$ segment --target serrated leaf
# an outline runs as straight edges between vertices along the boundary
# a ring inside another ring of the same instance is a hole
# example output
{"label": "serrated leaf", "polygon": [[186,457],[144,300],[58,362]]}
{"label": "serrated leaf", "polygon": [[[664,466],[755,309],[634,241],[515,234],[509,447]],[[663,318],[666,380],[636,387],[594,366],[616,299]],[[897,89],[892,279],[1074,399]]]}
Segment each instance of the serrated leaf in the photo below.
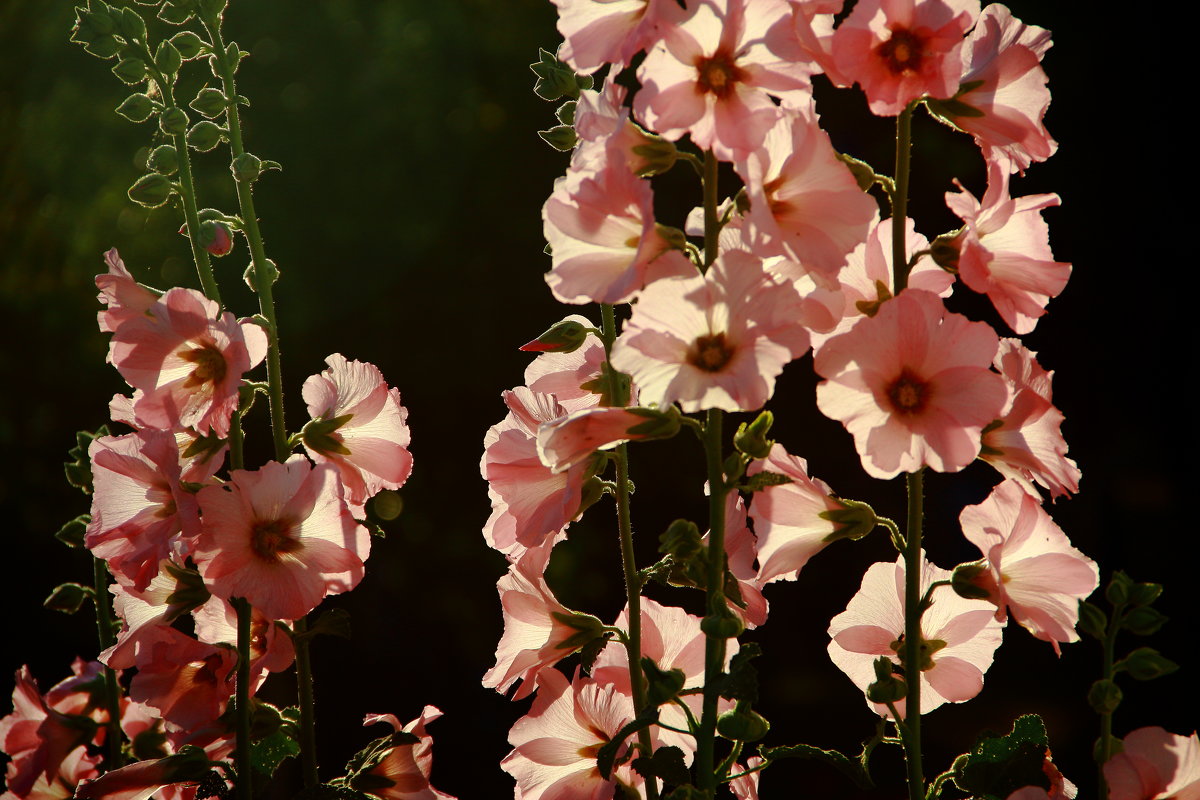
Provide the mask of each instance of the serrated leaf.
{"label": "serrated leaf", "polygon": [[660,778],[668,785],[687,784],[690,780],[690,773],[684,761],[682,750],[674,745],[656,749],[651,757],[642,756],[633,760],[632,765],[637,772],[647,779]]}
{"label": "serrated leaf", "polygon": [[992,795],[1005,798],[1018,789],[1030,786],[1049,788],[1049,781],[1043,769],[1048,745],[1048,738],[1044,724],[1038,715],[1023,715],[1016,720],[1010,733],[1002,736],[992,732],[984,732],[977,740],[972,750],[956,763],[954,782],[963,791],[981,795]]}
{"label": "serrated leaf", "polygon": [[254,769],[267,777],[273,776],[276,770],[283,761],[289,758],[299,756],[300,747],[296,737],[296,729],[293,725],[285,724],[271,734],[251,744],[251,763]]}
{"label": "serrated leaf", "polygon": [[751,661],[762,654],[761,647],[755,642],[742,643],[739,650],[731,659],[728,674],[723,678],[720,695],[728,699],[744,701],[752,704],[758,701],[758,679],[757,672]]}

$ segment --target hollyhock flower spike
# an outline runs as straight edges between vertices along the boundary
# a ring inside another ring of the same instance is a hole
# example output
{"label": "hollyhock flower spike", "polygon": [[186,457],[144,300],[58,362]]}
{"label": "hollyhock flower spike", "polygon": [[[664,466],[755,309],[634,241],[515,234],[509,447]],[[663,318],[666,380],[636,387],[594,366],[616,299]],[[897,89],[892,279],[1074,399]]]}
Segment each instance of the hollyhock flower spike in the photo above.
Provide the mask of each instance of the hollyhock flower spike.
{"label": "hollyhock flower spike", "polygon": [[1064,416],[1052,403],[1052,371],[1045,371],[1036,361],[1036,353],[1031,352],[1014,339],[1002,339],[994,365],[1008,385],[1011,401],[1001,418],[984,429],[980,458],[991,464],[1005,477],[1019,482],[1029,494],[1038,495],[1033,483],[1046,487],[1053,499],[1077,492],[1081,474],[1075,462],[1066,456],[1068,448],[1060,429]]}
{"label": "hollyhock flower spike", "polygon": [[956,242],[960,251],[956,265],[961,279],[972,290],[987,295],[1005,322],[1017,333],[1023,335],[1033,331],[1049,300],[1061,293],[1071,273],[1071,263],[1054,261],[1050,247],[1048,227],[1041,216],[1041,210],[1060,204],[1057,194],[1041,194],[1011,199],[1008,188],[1010,172],[1007,159],[995,159],[988,164],[988,187],[981,203],[957,181],[959,193],[946,193],[946,205],[966,223]]}
{"label": "hollyhock flower spike", "polygon": [[1029,495],[1017,482],[1009,480],[996,487],[983,503],[966,507],[959,517],[965,537],[979,548],[986,560],[983,564],[958,567],[956,580],[961,580],[968,595],[985,598],[997,607],[996,618],[1002,622],[1010,611],[1015,620],[1038,638],[1050,642],[1057,654],[1061,655],[1059,643],[1077,641],[1078,604],[1098,586],[1098,566],[1072,546],[1064,533],[1041,507],[1040,499]]}
{"label": "hollyhock flower spike", "polygon": [[[983,601],[962,599],[947,588],[935,593],[933,605],[921,617],[921,712],[926,713],[947,702],[963,702],[977,695],[983,686],[983,674],[991,664],[995,650],[1001,642],[1003,624],[995,619],[993,606]],[[894,563],[875,563],[866,571],[860,591],[852,598],[845,611],[831,619],[829,653],[834,663],[863,691],[876,680],[874,662],[880,655],[903,667],[903,635],[905,628],[905,566],[902,556]],[[928,562],[923,557],[920,590],[923,595],[933,582],[948,579],[951,573]],[[867,702],[881,716],[891,716],[886,704]],[[902,698],[894,704],[902,718],[905,713],[905,702]]]}
{"label": "hollyhock flower spike", "polygon": [[431,705],[426,705],[418,718],[402,726],[393,714],[368,714],[364,719],[364,727],[384,722],[390,724],[396,733],[406,733],[417,738],[419,742],[400,744],[372,754],[371,763],[346,779],[350,787],[385,800],[456,800],[452,796],[439,791],[429,784],[432,767],[432,739],[425,729],[426,725],[442,716],[442,711]]}
{"label": "hollyhock flower spike", "polygon": [[388,387],[379,369],[372,364],[348,360],[336,352],[325,359],[330,368],[305,380],[302,392],[312,420],[304,427],[301,436],[306,450],[317,464],[328,462],[336,467],[343,486],[345,499],[352,513],[361,519],[366,501],[383,489],[399,489],[411,473],[412,457],[409,452],[410,432],[406,422],[408,411],[401,403],[399,390]]}
{"label": "hollyhock flower spike", "polygon": [[908,289],[882,305],[874,317],[860,319],[849,332],[829,339],[816,355],[813,367],[825,379],[817,388],[817,405],[826,416],[841,421],[853,436],[865,470],[874,477],[886,479],[927,466],[941,472],[955,472],[965,467],[979,454],[981,429],[999,417],[1008,397],[1003,380],[988,368],[998,348],[998,338],[989,326],[946,311],[940,299],[930,292]]}
{"label": "hollyhock flower spike", "polygon": [[771,99],[772,95],[791,107],[805,106],[811,98],[810,76],[816,69],[814,64],[794,60],[799,49],[789,5],[783,0],[705,0],[693,3],[686,20],[662,29],[662,39],[647,55],[637,74],[642,87],[634,99],[635,115],[650,128],[673,142],[687,133],[698,149],[712,149],[721,160],[737,160],[761,146],[768,132],[783,113]]}
{"label": "hollyhock flower spike", "polygon": [[716,408],[732,411],[760,409],[773,393],[775,379],[786,364],[804,354],[809,344],[808,332],[797,320],[800,299],[793,288],[763,270],[760,259],[745,251],[725,251],[703,276],[660,281],[647,288],[612,348],[612,364],[618,370],[629,373],[640,388],[640,402],[661,407],[677,401],[686,413]]}
{"label": "hollyhock flower spike", "polygon": [[838,73],[844,80],[857,82],[866,94],[872,113],[881,116],[896,116],[912,101],[926,95],[936,98],[949,98],[957,91],[961,74],[963,38],[981,12],[979,0],[860,0],[832,36],[832,54]]}
{"label": "hollyhock flower spike", "polygon": [[368,530],[353,519],[342,499],[342,490],[335,468],[327,463],[313,467],[303,456],[295,455],[286,463],[270,462],[257,471],[234,470],[227,485],[206,487],[198,495],[202,512],[202,529],[193,558],[210,591],[223,599],[242,596],[271,620],[292,620],[301,618],[318,605],[325,596],[350,591],[360,582],[370,547]]}
{"label": "hollyhock flower spike", "polygon": [[1129,733],[1123,740],[1122,752],[1112,757],[1103,767],[1104,776],[1109,788],[1109,800],[1200,800],[1200,739],[1194,731],[1190,737],[1173,734],[1160,727],[1142,727]]}
{"label": "hollyhock flower spike", "polygon": [[243,374],[262,361],[267,351],[267,335],[257,324],[236,321],[233,316],[195,290],[174,287],[149,309],[149,314],[127,320],[114,334],[111,346],[112,363],[131,386],[142,391],[134,410],[143,423],[159,428],[193,427],[202,434],[211,430],[222,437],[229,435],[229,420],[238,403],[238,389]]}

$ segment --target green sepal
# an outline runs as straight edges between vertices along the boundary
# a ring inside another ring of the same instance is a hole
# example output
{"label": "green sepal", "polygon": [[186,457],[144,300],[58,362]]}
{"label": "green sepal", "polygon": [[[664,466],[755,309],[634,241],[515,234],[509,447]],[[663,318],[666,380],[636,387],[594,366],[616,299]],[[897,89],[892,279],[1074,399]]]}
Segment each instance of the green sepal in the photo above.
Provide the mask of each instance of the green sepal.
{"label": "green sepal", "polygon": [[751,423],[741,423],[734,436],[733,440],[735,448],[739,451],[754,459],[763,459],[769,456],[775,442],[767,437],[774,420],[772,412],[764,409]]}
{"label": "green sepal", "polygon": [[[418,744],[421,740],[414,734],[403,731],[395,731],[385,736],[374,740],[365,747],[353,755],[346,764],[346,775],[344,781],[346,785],[358,788],[363,775],[369,772],[387,757],[390,751],[395,747]],[[369,784],[371,779],[364,779]]]}
{"label": "green sepal", "polygon": [[834,523],[834,531],[826,536],[822,541],[831,542],[843,539],[859,540],[872,532],[878,525],[878,519],[871,506],[864,502],[840,498],[830,498],[842,508],[822,511],[817,516]]}
{"label": "green sepal", "polygon": [[571,353],[576,351],[585,343],[592,328],[573,319],[564,319],[550,327],[534,339],[519,348],[524,351],[535,352]]}
{"label": "green sepal", "polygon": [[567,152],[574,148],[578,140],[577,135],[573,127],[566,125],[559,125],[546,130],[537,131],[539,137],[553,148],[561,152]]}
{"label": "green sepal", "polygon": [[169,176],[177,172],[179,163],[178,153],[175,147],[169,144],[163,144],[153,149],[148,156],[146,166],[160,174]]}
{"label": "green sepal", "polygon": [[[605,407],[626,407],[629,402],[632,383],[631,375],[614,370],[607,361],[600,364],[600,376],[581,385],[582,389],[600,395],[599,405]],[[615,381],[616,387],[615,393],[610,387]],[[616,381],[610,380],[610,376],[614,376]]]}
{"label": "green sepal", "polygon": [[231,171],[235,179],[240,182],[254,182],[262,172],[262,162],[258,157],[248,152],[244,152],[237,155],[231,162]]}
{"label": "green sepal", "polygon": [[717,719],[717,732],[723,737],[734,741],[751,742],[759,740],[766,736],[770,729],[770,724],[768,720],[742,703],[738,703],[736,708],[722,713]]}
{"label": "green sepal", "polygon": [[227,445],[227,439],[222,438],[213,431],[208,434],[199,436],[182,452],[185,458],[201,456],[201,462],[207,462]]}
{"label": "green sepal", "polygon": [[345,455],[350,455],[351,451],[339,441],[333,437],[334,433],[353,418],[353,414],[347,414],[328,419],[314,419],[307,423],[301,431],[301,439],[305,446],[314,451],[326,455],[332,454]]}
{"label": "green sepal", "polygon": [[1004,798],[1021,788],[1032,786],[1048,789],[1050,785],[1044,770],[1048,741],[1045,727],[1040,717],[1031,714],[1022,716],[1014,721],[1012,732],[1002,736],[993,732],[986,732],[980,735],[970,752],[955,761],[953,781],[959,789],[977,796]]}
{"label": "green sepal", "polygon": [[556,55],[539,47],[539,61],[529,65],[537,77],[533,92],[544,100],[553,101],[565,96],[571,99],[578,99],[581,88],[590,88],[592,84],[591,77],[578,76],[565,64],[557,59]]}
{"label": "green sepal", "polygon": [[72,460],[63,463],[67,482],[89,495],[93,493],[93,488],[90,458],[88,452],[90,445],[94,439],[109,435],[108,426],[102,426],[94,432],[82,431],[76,432],[76,445],[67,454]]}
{"label": "green sepal", "polygon": [[564,125],[573,125],[575,116],[577,101],[573,100],[563,103],[555,112],[555,116],[558,121]]}
{"label": "green sepal", "polygon": [[86,529],[91,520],[90,515],[84,514],[64,524],[54,535],[56,539],[72,548],[84,548]]}
{"label": "green sepal", "polygon": [[1133,583],[1129,588],[1129,603],[1135,607],[1147,606],[1154,602],[1161,594],[1163,590],[1162,584],[1147,582]]}
{"label": "green sepal", "polygon": [[845,164],[853,176],[860,189],[865,192],[871,189],[876,181],[876,174],[872,167],[866,162],[843,153],[838,152],[836,157]]}
{"label": "green sepal", "polygon": [[146,64],[142,59],[135,57],[122,58],[112,69],[112,73],[127,85],[137,85],[144,82],[147,78]]}
{"label": "green sepal", "polygon": [[586,644],[579,652],[580,660],[580,665],[583,671],[590,674],[596,660],[613,635],[607,631],[603,636],[595,639]]}
{"label": "green sepal", "polygon": [[[186,142],[188,146],[200,152],[209,152],[218,146],[225,137],[225,130],[209,120],[201,120],[191,127],[186,134]],[[210,225],[215,224],[210,221]]]}
{"label": "green sepal", "polygon": [[966,599],[980,599],[985,600],[991,597],[991,592],[979,584],[981,578],[990,572],[990,568],[985,560],[974,561],[957,565],[953,571],[951,579],[951,585],[956,594]]}
{"label": "green sepal", "polygon": [[1084,600],[1079,600],[1079,606],[1078,629],[1082,632],[1102,641],[1105,637],[1108,624],[1108,616],[1097,606]]}
{"label": "green sepal", "polygon": [[641,166],[637,167],[637,176],[642,177],[648,177],[663,174],[671,170],[678,159],[678,149],[674,143],[654,134],[642,131],[648,141],[642,144],[634,145],[631,149],[632,153],[642,161]]}
{"label": "green sepal", "polygon": [[1135,679],[1141,681],[1150,680],[1170,674],[1178,670],[1180,665],[1163,656],[1155,648],[1145,647],[1136,649],[1114,665],[1114,672],[1126,671]]}
{"label": "green sepal", "polygon": [[605,635],[604,624],[601,620],[591,615],[578,612],[551,612],[551,616],[559,622],[576,631],[577,632],[556,645],[556,649],[564,650],[569,653],[582,648],[590,642]]}
{"label": "green sepal", "polygon": [[678,433],[681,427],[681,414],[676,406],[670,405],[664,410],[655,408],[635,407],[627,409],[629,413],[644,418],[645,421],[636,424],[626,430],[627,434],[643,440],[664,439],[673,437]]}
{"label": "green sepal", "polygon": [[1129,602],[1130,592],[1133,587],[1133,581],[1121,570],[1114,572],[1105,591],[1106,599],[1114,606]]}
{"label": "green sepal", "polygon": [[866,697],[871,702],[884,704],[897,702],[905,697],[907,693],[907,687],[905,683],[896,673],[896,666],[887,656],[879,656],[873,663],[876,680],[869,684],[866,691]]}
{"label": "green sepal", "polygon": [[685,686],[686,676],[681,669],[661,670],[653,659],[643,656],[640,661],[642,670],[647,682],[647,704],[656,707],[672,701]]}

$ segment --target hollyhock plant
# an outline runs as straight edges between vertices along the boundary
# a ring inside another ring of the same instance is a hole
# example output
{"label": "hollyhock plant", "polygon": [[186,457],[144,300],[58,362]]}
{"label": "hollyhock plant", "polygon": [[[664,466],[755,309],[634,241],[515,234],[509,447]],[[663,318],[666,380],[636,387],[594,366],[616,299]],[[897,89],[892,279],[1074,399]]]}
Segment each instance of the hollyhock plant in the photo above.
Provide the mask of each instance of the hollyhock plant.
{"label": "hollyhock plant", "polygon": [[1068,448],[1060,429],[1064,416],[1052,403],[1052,371],[1046,371],[1036,362],[1036,355],[1014,339],[1002,339],[994,365],[1009,387],[1011,402],[1001,418],[984,428],[980,458],[991,464],[1005,477],[1017,481],[1030,493],[1036,495],[1035,482],[1047,489],[1053,499],[1077,492],[1081,474],[1075,462],[1066,456]]}
{"label": "hollyhock plant", "polygon": [[418,718],[402,726],[393,714],[368,714],[364,719],[364,727],[384,722],[390,724],[396,733],[406,733],[416,737],[419,742],[399,744],[383,751],[369,768],[356,773],[346,780],[350,787],[384,800],[456,800],[451,796],[440,791],[429,785],[432,766],[432,739],[425,729],[426,725],[442,716],[442,711],[431,705],[426,705]]}
{"label": "hollyhock plant", "polygon": [[170,290],[143,315],[126,321],[114,334],[111,345],[112,362],[130,386],[143,391],[134,408],[139,419],[157,428],[193,427],[200,433],[214,432],[220,436],[228,436],[230,417],[236,408],[242,375],[261,362],[267,351],[267,334],[255,323],[236,321],[230,312],[221,312],[219,304],[192,289],[175,288]]}
{"label": "hollyhock plant", "polygon": [[1194,731],[1190,737],[1173,734],[1158,726],[1137,728],[1124,737],[1122,752],[1115,755],[1103,765],[1103,773],[1109,788],[1109,800],[1200,800],[1200,739]]}
{"label": "hollyhock plant", "polygon": [[[125,266],[116,248],[112,248],[104,254],[105,263],[109,266],[108,272],[96,276],[95,281],[100,293],[97,298],[108,307],[98,313],[98,323],[101,331],[107,333],[115,332],[125,321],[149,315],[152,306],[158,301],[160,294],[136,282]],[[111,361],[111,352],[107,359]]]}
{"label": "hollyhock plant", "polygon": [[1057,194],[1039,194],[1014,199],[1009,196],[1009,169],[1007,159],[995,159],[988,164],[988,187],[981,202],[957,182],[959,193],[946,193],[946,205],[965,222],[965,227],[956,240],[959,251],[956,267],[963,282],[974,291],[986,294],[1009,327],[1022,336],[1032,331],[1050,299],[1057,296],[1065,287],[1071,271],[1070,263],[1054,261],[1050,247],[1048,227],[1040,214],[1043,209],[1060,204]]}
{"label": "hollyhock plant", "polygon": [[784,255],[823,286],[837,289],[837,275],[850,251],[867,236],[868,229],[878,212],[875,200],[861,189],[849,169],[840,161],[811,107],[785,114],[767,134],[762,145],[736,166],[745,181],[749,208],[746,218],[755,251],[762,255]]}
{"label": "hollyhock plant", "polygon": [[1008,396],[1002,379],[988,369],[998,347],[998,337],[987,324],[968,321],[965,317],[947,312],[936,294],[909,288],[882,305],[874,317],[860,319],[850,331],[828,340],[815,356],[814,369],[825,379],[817,388],[817,405],[826,416],[841,421],[853,436],[865,470],[875,478],[889,478],[928,466],[940,472],[956,472],[969,464],[979,454],[981,429],[999,416]]}
{"label": "hollyhock plant", "polygon": [[686,413],[715,408],[734,411],[758,409],[772,396],[775,380],[786,364],[804,354],[809,344],[808,332],[795,318],[800,299],[792,287],[764,271],[759,258],[745,251],[725,251],[702,277],[661,280],[647,288],[612,348],[612,364],[618,370],[629,373],[640,388],[640,402],[661,407],[676,401]]}
{"label": "hollyhock plant", "polygon": [[1010,10],[1002,4],[993,3],[984,8],[977,24],[968,36],[963,55],[964,69],[959,89],[952,101],[931,103],[933,113],[973,136],[989,160],[1006,159],[1012,172],[1022,172],[1034,162],[1046,161],[1058,148],[1044,126],[1043,119],[1051,99],[1041,61],[1051,44],[1050,32],[1040,27],[1025,24],[1013,17]]}
{"label": "hollyhock plant", "polygon": [[866,94],[872,113],[881,116],[898,116],[908,103],[926,95],[936,98],[949,98],[957,91],[962,70],[963,38],[980,13],[979,0],[860,0],[832,36],[832,55],[838,72],[847,85],[852,81],[857,82]]}
{"label": "hollyhock plant", "polygon": [[325,359],[330,368],[308,378],[303,385],[302,393],[312,420],[303,430],[301,436],[306,450],[317,464],[329,462],[337,468],[347,504],[355,517],[365,516],[365,502],[383,489],[399,489],[408,478],[412,468],[412,457],[408,449],[410,433],[406,422],[408,411],[401,403],[399,390],[388,387],[379,369],[372,364],[348,360],[336,352]]}
{"label": "hollyhock plant", "polygon": [[1009,480],[997,486],[984,502],[963,509],[960,520],[965,537],[979,548],[986,561],[962,578],[997,608],[995,617],[1002,622],[1010,611],[1016,621],[1040,639],[1050,642],[1060,656],[1059,642],[1077,642],[1078,603],[1093,592],[1099,581],[1097,564],[1072,546],[1064,533],[1041,507],[1040,499],[1030,495],[1017,482]]}
{"label": "hollyhock plant", "polygon": [[303,456],[295,455],[286,463],[270,462],[257,471],[233,470],[228,484],[203,488],[198,496],[202,512],[202,528],[193,557],[209,591],[224,599],[242,597],[272,620],[292,620],[301,618],[318,605],[325,596],[350,591],[360,582],[371,545],[367,529],[354,520],[343,501],[336,469],[327,463],[313,467]]}
{"label": "hollyhock plant", "polygon": [[570,681],[556,669],[542,671],[538,679],[538,690],[529,713],[515,724],[509,734],[509,742],[515,748],[501,761],[501,767],[516,779],[515,797],[519,800],[597,800],[613,796],[617,782],[630,786],[640,785],[642,779],[627,765],[618,766],[607,780],[601,776],[597,764],[597,752],[634,717],[632,699],[613,685],[602,685],[594,680],[577,675]]}
{"label": "hollyhock plant", "polygon": [[[983,674],[991,664],[995,650],[1001,643],[1003,623],[995,619],[994,608],[984,601],[963,599],[947,589],[935,595],[933,605],[921,617],[921,712],[926,713],[947,702],[963,702],[977,695],[983,687]],[[864,692],[875,680],[874,661],[881,655],[903,666],[905,618],[905,564],[901,556],[894,564],[882,562],[871,565],[865,575],[860,590],[849,603],[846,610],[831,620],[829,654],[834,663]],[[927,562],[922,554],[920,590],[923,595],[933,582],[948,580],[951,573]],[[866,701],[881,716],[890,716],[887,705]],[[901,717],[905,716],[905,699],[894,704]]]}
{"label": "hollyhock plant", "polygon": [[770,98],[779,98],[786,106],[799,107],[807,104],[811,95],[810,75],[817,69],[811,63],[794,60],[799,48],[789,5],[783,0],[713,0],[692,4],[685,21],[662,27],[661,40],[649,51],[637,74],[642,87],[633,101],[636,116],[655,131],[673,142],[688,133],[695,145],[726,161],[742,158],[762,145],[764,138],[783,113]]}

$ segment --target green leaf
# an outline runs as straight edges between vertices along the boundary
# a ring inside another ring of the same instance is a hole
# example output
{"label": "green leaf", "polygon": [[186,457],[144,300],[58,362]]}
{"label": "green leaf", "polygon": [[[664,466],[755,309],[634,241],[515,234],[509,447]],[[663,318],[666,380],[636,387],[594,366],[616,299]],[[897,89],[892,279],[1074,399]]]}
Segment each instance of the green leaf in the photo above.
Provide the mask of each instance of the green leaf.
{"label": "green leaf", "polygon": [[84,547],[86,528],[91,519],[89,515],[85,514],[79,516],[63,525],[54,535],[56,539],[73,548],[80,548]]}
{"label": "green leaf", "polygon": [[566,125],[559,125],[546,130],[538,131],[538,136],[555,149],[561,152],[566,152],[573,149],[577,141],[577,135],[573,127]]}
{"label": "green leaf", "polygon": [[722,682],[720,693],[722,697],[754,704],[758,699],[758,679],[757,672],[751,661],[762,654],[762,648],[756,643],[742,643],[737,654],[731,659],[728,673]]}
{"label": "green leaf", "polygon": [[1048,744],[1048,738],[1044,724],[1038,715],[1023,715],[1016,720],[1010,733],[1002,736],[990,731],[980,735],[971,751],[955,762],[954,783],[965,792],[981,795],[1005,798],[1018,789],[1031,786],[1049,789],[1049,780],[1043,770]]}
{"label": "green leaf", "polygon": [[662,779],[667,785],[676,785],[685,784],[690,781],[690,773],[684,762],[683,755],[680,748],[673,746],[659,747],[651,757],[642,756],[633,760],[632,765],[635,770],[644,777],[648,779],[656,777]]}
{"label": "green leaf", "polygon": [[553,101],[565,96],[571,99],[578,99],[580,90],[580,83],[573,71],[553,54],[544,49],[539,49],[539,61],[530,65],[531,70],[537,75],[534,92],[544,100]]}
{"label": "green leaf", "polygon": [[298,756],[300,751],[298,740],[299,723],[299,708],[292,707],[282,711],[279,727],[272,733],[251,744],[251,763],[254,769],[269,778],[274,775],[275,771],[284,760]]}

